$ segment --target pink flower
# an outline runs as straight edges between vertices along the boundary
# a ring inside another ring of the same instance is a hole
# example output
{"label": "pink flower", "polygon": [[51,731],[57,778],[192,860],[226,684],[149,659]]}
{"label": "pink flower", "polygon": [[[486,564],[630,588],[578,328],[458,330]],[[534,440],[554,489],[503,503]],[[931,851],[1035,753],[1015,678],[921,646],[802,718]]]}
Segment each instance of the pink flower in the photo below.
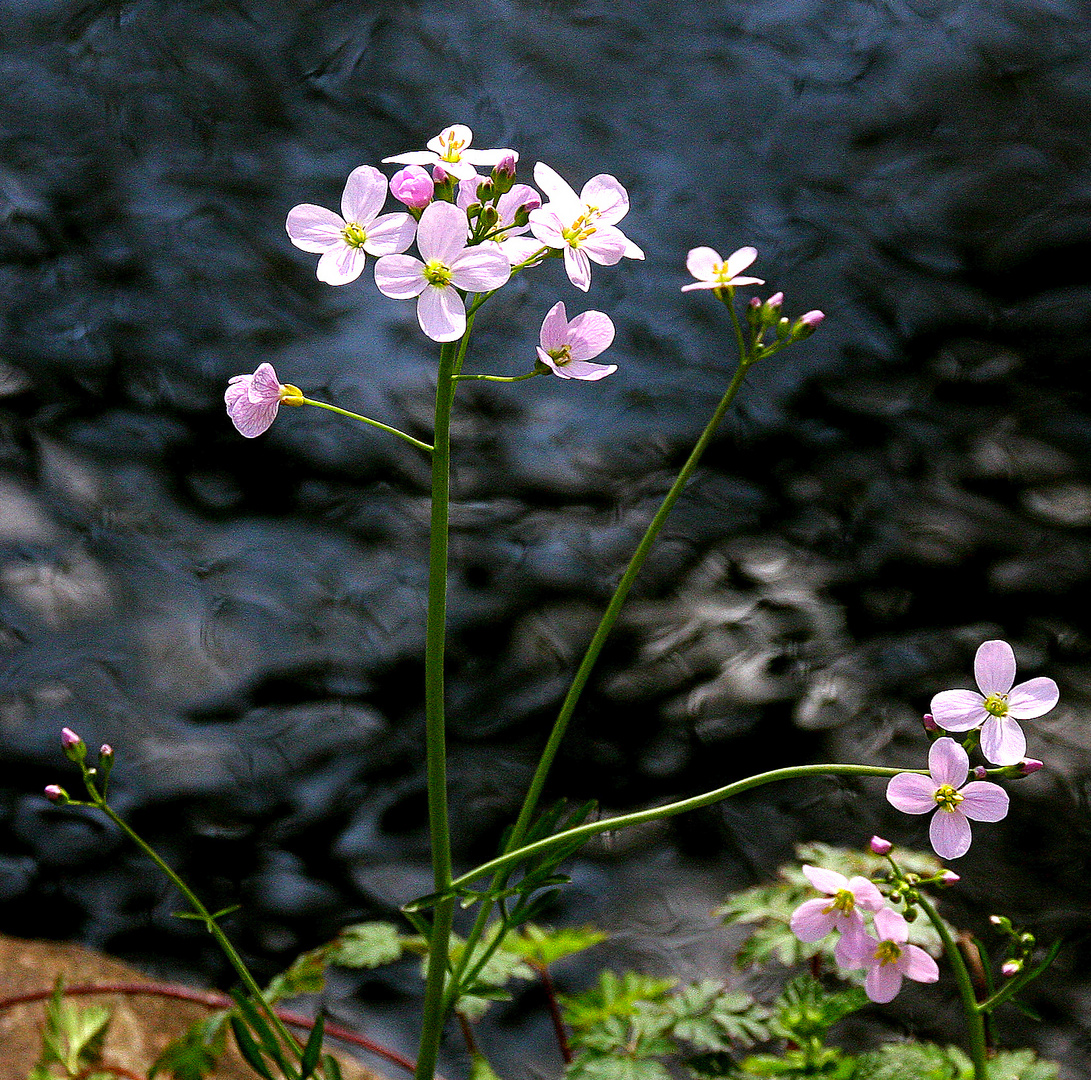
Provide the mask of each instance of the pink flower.
{"label": "pink flower", "polygon": [[468,223],[465,211],[447,202],[432,202],[422,213],[417,230],[417,248],[424,261],[408,255],[394,254],[378,259],[375,271],[376,285],[385,295],[397,299],[418,297],[417,312],[419,324],[426,335],[436,342],[456,341],[465,332],[466,316],[463,301],[457,289],[473,292],[489,292],[504,285],[510,276],[510,265],[506,256],[494,245],[466,246]]}
{"label": "pink flower", "polygon": [[930,841],[935,851],[942,859],[960,858],[969,848],[972,840],[969,820],[993,822],[1003,819],[1008,812],[1009,798],[1003,788],[991,782],[974,780],[966,784],[969,769],[967,752],[951,737],[942,737],[934,742],[929,749],[929,777],[914,773],[900,773],[889,781],[886,797],[895,808],[910,814],[924,814],[936,810],[930,824]]}
{"label": "pink flower", "polygon": [[627,190],[611,175],[601,174],[589,179],[579,195],[549,166],[538,161],[534,170],[534,180],[551,201],[530,213],[530,227],[541,244],[563,250],[566,271],[572,284],[583,291],[588,291],[591,277],[590,262],[610,266],[625,257],[644,260],[644,252],[626,237],[615,225],[629,210]]}
{"label": "pink flower", "polygon": [[432,201],[435,186],[433,180],[425,169],[417,165],[410,165],[394,173],[389,185],[391,193],[397,200],[412,209],[422,209]]}
{"label": "pink flower", "polygon": [[835,949],[835,957],[842,966],[859,966],[853,962],[856,955],[852,948],[864,933],[864,923],[860,908],[874,913],[884,908],[884,898],[873,883],[860,876],[849,878],[830,870],[804,865],[801,870],[813,886],[819,891],[826,894],[826,898],[805,901],[791,916],[790,929],[803,942],[817,941],[835,929],[841,931],[841,937]]}
{"label": "pink flower", "polygon": [[682,287],[681,292],[702,289],[714,289],[764,283],[764,279],[741,275],[741,271],[750,266],[756,260],[758,252],[755,248],[747,246],[737,250],[726,260],[721,259],[719,253],[709,247],[698,247],[690,250],[687,256],[686,266],[690,273],[699,280]]}
{"label": "pink flower", "polygon": [[540,361],[561,378],[597,381],[617,371],[616,365],[597,364],[588,362],[610,346],[616,331],[609,316],[597,311],[587,311],[567,322],[564,302],[558,302],[547,314],[542,324],[537,352]]}
{"label": "pink flower", "polygon": [[978,649],[974,663],[975,678],[981,693],[959,689],[940,692],[932,699],[931,710],[937,724],[949,731],[966,731],[982,725],[980,736],[982,751],[987,760],[998,765],[1012,765],[1022,760],[1026,752],[1026,740],[1017,720],[1040,717],[1054,707],[1059,699],[1059,690],[1053,679],[1043,677],[1035,678],[1013,687],[1016,669],[1014,652],[1009,644],[1001,640],[985,641]]}
{"label": "pink flower", "polygon": [[475,165],[495,166],[509,157],[513,164],[518,158],[518,153],[508,148],[489,150],[473,150],[467,149],[472,140],[472,130],[465,125],[455,124],[446,128],[436,137],[428,141],[426,151],[414,151],[382,159],[384,163],[393,163],[417,165],[439,165],[445,173],[458,179],[465,179],[476,175]]}
{"label": "pink flower", "polygon": [[899,993],[904,976],[919,982],[934,982],[938,980],[939,970],[936,961],[919,946],[908,944],[908,925],[904,917],[892,909],[885,907],[874,914],[874,921],[877,938],[865,933],[854,940],[851,946],[852,962],[844,966],[866,967],[865,990],[870,1000],[877,1003],[888,1003]]}
{"label": "pink flower", "polygon": [[359,166],[349,175],[341,200],[342,216],[313,204],[296,205],[287,215],[286,228],[292,243],[302,250],[321,254],[317,269],[317,277],[328,284],[341,285],[355,280],[364,269],[367,253],[378,256],[405,251],[412,242],[416,224],[409,214],[395,213],[378,216],[387,195],[387,180],[379,170],[371,166]]}
{"label": "pink flower", "polygon": [[231,378],[224,397],[230,419],[244,437],[253,438],[265,432],[271,425],[276,416],[281,402],[298,405],[303,404],[303,393],[296,387],[289,384],[280,384],[272,364],[262,363],[253,374],[238,375]]}

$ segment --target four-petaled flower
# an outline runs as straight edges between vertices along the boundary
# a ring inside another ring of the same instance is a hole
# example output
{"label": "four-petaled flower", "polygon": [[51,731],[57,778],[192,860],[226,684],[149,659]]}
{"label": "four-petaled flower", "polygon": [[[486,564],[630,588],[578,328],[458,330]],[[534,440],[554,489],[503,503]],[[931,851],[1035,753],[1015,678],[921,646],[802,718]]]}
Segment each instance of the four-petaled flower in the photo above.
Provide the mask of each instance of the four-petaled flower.
{"label": "four-petaled flower", "polygon": [[904,976],[919,982],[931,983],[938,980],[939,970],[936,961],[920,947],[908,943],[908,924],[902,915],[890,908],[884,907],[873,915],[877,937],[864,933],[852,941],[849,949],[851,962],[842,966],[866,967],[865,990],[870,1000],[877,1003],[888,1003],[899,993]]}
{"label": "four-petaled flower", "polygon": [[489,292],[504,285],[510,276],[510,265],[506,256],[496,246],[487,244],[471,247],[466,246],[468,223],[465,211],[448,202],[433,202],[423,210],[417,229],[417,248],[423,260],[408,255],[394,254],[378,259],[375,271],[376,285],[385,295],[397,299],[418,297],[417,312],[419,324],[426,335],[437,342],[453,341],[461,337],[466,329],[466,311],[458,289],[470,292]]}
{"label": "four-petaled flower", "polygon": [[590,261],[607,266],[616,264],[623,257],[644,259],[644,252],[615,226],[628,213],[629,201],[625,188],[612,175],[600,174],[587,181],[579,195],[549,166],[539,161],[534,170],[535,181],[551,200],[530,214],[531,229],[541,243],[563,251],[565,267],[571,283],[583,291],[589,290],[591,276]]}
{"label": "four-petaled flower", "polygon": [[941,737],[930,746],[928,758],[930,777],[915,773],[899,773],[889,781],[886,797],[895,808],[910,814],[924,814],[935,810],[929,830],[931,844],[940,858],[951,859],[964,855],[971,845],[970,820],[993,822],[1003,819],[1008,812],[1009,800],[1007,793],[1000,786],[990,782],[976,780],[966,784],[969,768],[969,759],[965,749],[950,737]]}
{"label": "four-petaled flower", "polygon": [[790,924],[791,931],[803,942],[815,942],[836,928],[842,933],[835,950],[836,961],[843,966],[854,966],[855,946],[865,931],[861,908],[874,913],[883,909],[885,901],[877,887],[870,881],[860,876],[850,878],[831,870],[805,865],[801,869],[813,886],[827,897],[806,901],[792,913]]}
{"label": "four-petaled flower", "polygon": [[738,249],[725,260],[712,248],[703,246],[689,250],[686,263],[687,269],[698,280],[682,287],[681,291],[704,289],[714,289],[764,283],[764,279],[741,275],[741,271],[750,266],[757,257],[757,249],[748,246]]}
{"label": "four-petaled flower", "polygon": [[271,425],[277,414],[281,402],[297,405],[303,405],[303,393],[293,385],[280,383],[272,365],[266,362],[260,365],[253,374],[238,375],[231,378],[224,397],[230,419],[244,437],[253,438],[265,432]]}
{"label": "four-petaled flower", "polygon": [[364,269],[367,253],[380,256],[406,251],[412,242],[416,224],[409,214],[399,212],[378,216],[387,196],[387,179],[376,167],[364,165],[357,168],[349,175],[341,200],[342,215],[313,204],[301,204],[294,207],[287,216],[286,229],[292,243],[304,251],[322,254],[316,270],[318,279],[332,285],[346,284],[356,279]]}
{"label": "four-petaled flower", "polygon": [[477,175],[475,165],[494,166],[510,157],[513,163],[518,159],[517,153],[509,148],[489,150],[472,150],[468,148],[472,140],[472,130],[463,124],[455,124],[444,129],[439,135],[428,141],[426,151],[414,151],[381,159],[386,163],[429,165],[440,165],[444,172],[461,180]]}
{"label": "four-petaled flower", "polygon": [[937,724],[948,731],[966,731],[982,725],[980,736],[981,749],[987,760],[997,765],[1014,765],[1025,757],[1026,740],[1017,720],[1035,718],[1045,714],[1057,704],[1059,697],[1058,685],[1051,678],[1038,677],[1014,686],[1016,667],[1014,652],[1009,644],[1001,640],[991,640],[983,643],[977,650],[974,663],[975,678],[981,693],[959,689],[940,692],[932,699],[931,712]]}
{"label": "four-petaled flower", "polygon": [[588,362],[609,347],[615,335],[615,330],[611,320],[606,314],[596,311],[586,311],[568,323],[564,303],[559,301],[547,314],[542,324],[537,352],[540,361],[561,378],[594,381],[604,378],[617,370],[616,366]]}

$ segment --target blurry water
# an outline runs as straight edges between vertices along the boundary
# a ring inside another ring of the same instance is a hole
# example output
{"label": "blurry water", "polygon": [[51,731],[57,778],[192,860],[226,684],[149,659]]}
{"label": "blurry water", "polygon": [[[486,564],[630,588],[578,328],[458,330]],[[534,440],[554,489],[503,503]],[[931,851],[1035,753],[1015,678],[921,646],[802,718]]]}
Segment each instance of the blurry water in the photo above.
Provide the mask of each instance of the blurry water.
{"label": "blurry water", "polygon": [[[830,315],[818,336],[758,370],[652,559],[574,726],[553,790],[619,808],[692,792],[757,768],[832,757],[917,765],[919,716],[936,689],[968,684],[974,647],[989,635],[1014,641],[1022,669],[1058,678],[1063,704],[1033,728],[1030,750],[1051,768],[1016,791],[1009,823],[981,834],[961,866],[966,920],[1000,908],[1034,921],[1045,937],[1086,924],[1088,604],[1091,425],[1083,375],[1091,316],[1091,199],[1085,117],[1091,101],[1087,8],[1077,2],[789,3],[371,3],[7,3],[0,38],[0,651],[0,926],[11,932],[73,938],[213,979],[223,973],[201,936],[171,917],[176,902],[109,830],[46,806],[37,792],[65,775],[56,740],[63,724],[118,748],[117,802],[214,903],[246,902],[240,941],[266,970],[355,917],[382,915],[428,885],[419,694],[427,511],[427,464],[403,444],[328,416],[285,410],[266,437],[244,442],[222,412],[225,381],[265,360],[308,393],[427,435],[435,351],[418,331],[412,306],[382,298],[369,280],[329,289],[283,234],[284,213],[302,200],[334,206],[350,169],[419,146],[448,122],[468,122],[480,144],[519,148],[525,177],[543,159],[575,185],[606,171],[628,186],[634,207],[623,225],[649,259],[596,270],[585,299],[552,263],[516,282],[482,312],[472,370],[526,370],[542,315],[558,299],[612,314],[618,374],[597,385],[545,380],[460,391],[454,486],[450,681],[453,795],[460,861],[488,857],[605,598],[730,373],[731,337],[711,297],[680,293],[688,247],[757,245],[760,271],[794,314],[819,306]],[[697,919],[727,890],[775,867],[801,835],[858,843],[878,827],[922,843],[916,824],[884,818],[878,789],[819,786],[724,808],[579,862],[567,914],[650,928],[636,952],[678,964],[671,910]],[[1086,1067],[1086,985],[1077,974],[1043,993],[1042,1051]],[[651,879],[663,922],[625,921],[617,906]],[[924,998],[902,1018],[952,1039]],[[722,943],[699,951],[694,966],[719,964]],[[1087,959],[1073,947],[1062,964],[1078,973]]]}

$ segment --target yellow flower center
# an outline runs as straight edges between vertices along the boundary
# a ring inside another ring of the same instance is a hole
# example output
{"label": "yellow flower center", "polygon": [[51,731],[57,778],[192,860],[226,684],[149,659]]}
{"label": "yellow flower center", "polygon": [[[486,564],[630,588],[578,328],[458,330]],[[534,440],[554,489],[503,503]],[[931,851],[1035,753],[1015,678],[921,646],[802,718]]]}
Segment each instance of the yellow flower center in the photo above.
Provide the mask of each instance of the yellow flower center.
{"label": "yellow flower center", "polygon": [[548,351],[548,355],[560,366],[568,364],[572,359],[569,345],[565,344],[559,348]]}
{"label": "yellow flower center", "polygon": [[891,940],[880,941],[874,955],[881,965],[885,965],[897,962],[902,954],[902,949],[897,943]]}
{"label": "yellow flower center", "polygon": [[993,717],[1002,717],[1008,714],[1009,709],[1007,695],[995,693],[990,695],[985,699],[984,706],[985,710]]}
{"label": "yellow flower center", "polygon": [[279,397],[280,402],[286,405],[297,406],[302,406],[305,402],[304,396],[301,390],[297,387],[291,384],[281,384],[280,388]]}
{"label": "yellow flower center", "polygon": [[562,236],[572,248],[578,248],[580,244],[598,230],[591,222],[599,215],[595,208],[589,208],[587,212],[581,214],[571,226],[562,232]]}
{"label": "yellow flower center", "polygon": [[847,916],[855,909],[856,903],[855,897],[851,890],[846,888],[837,891],[832,897],[829,906],[824,909],[823,913],[828,914],[834,911]]}
{"label": "yellow flower center", "polygon": [[954,812],[960,802],[962,802],[964,797],[954,788],[950,785],[944,784],[937,789],[934,794],[934,799],[940,809],[946,812]]}
{"label": "yellow flower center", "polygon": [[440,134],[439,141],[442,148],[441,160],[454,163],[461,160],[461,152],[468,143],[468,140],[459,139],[452,130]]}
{"label": "yellow flower center", "polygon": [[450,268],[437,259],[432,259],[424,266],[423,273],[425,278],[431,285],[440,287],[449,286],[452,272]]}
{"label": "yellow flower center", "polygon": [[364,228],[356,222],[347,222],[342,232],[342,236],[347,245],[353,248],[359,248],[363,246],[367,239],[367,234]]}

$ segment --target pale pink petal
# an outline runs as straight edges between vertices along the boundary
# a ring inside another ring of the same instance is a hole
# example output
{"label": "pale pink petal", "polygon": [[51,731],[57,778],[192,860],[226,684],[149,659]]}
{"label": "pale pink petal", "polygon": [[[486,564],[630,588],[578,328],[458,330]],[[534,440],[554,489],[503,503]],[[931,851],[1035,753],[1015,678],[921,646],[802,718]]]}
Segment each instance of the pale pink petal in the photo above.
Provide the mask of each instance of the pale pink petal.
{"label": "pale pink petal", "polygon": [[873,882],[861,876],[855,876],[848,880],[848,885],[856,900],[857,905],[873,912],[879,912],[885,905],[885,899]]}
{"label": "pale pink petal", "polygon": [[425,334],[434,341],[441,342],[457,340],[465,332],[466,320],[465,309],[461,298],[453,287],[447,286],[429,286],[421,293],[417,307],[418,321]]}
{"label": "pale pink petal", "polygon": [[948,737],[943,737],[933,742],[929,750],[929,770],[933,779],[937,785],[948,785],[957,789],[965,782],[969,769],[968,754],[960,744]]}
{"label": "pale pink petal", "polygon": [[973,781],[960,790],[963,799],[958,808],[970,819],[980,821],[993,822],[1001,820],[1007,815],[1009,807],[1009,797],[1006,791],[998,785],[987,781]]}
{"label": "pale pink petal", "polygon": [[687,256],[686,265],[688,271],[702,282],[709,282],[714,277],[716,268],[723,262],[719,253],[709,247],[698,247],[690,250]]}
{"label": "pale pink petal", "polygon": [[540,332],[540,341],[542,349],[549,351],[561,349],[567,342],[567,330],[568,326],[564,302],[557,302],[549,311],[543,321]]}
{"label": "pale pink petal", "polygon": [[721,287],[720,283],[713,280],[701,280],[682,286],[680,290],[684,292],[704,289],[709,290]]}
{"label": "pale pink petal", "polygon": [[865,991],[870,1000],[876,1003],[888,1003],[898,994],[904,977],[895,964],[879,964],[870,968],[865,979]]}
{"label": "pale pink petal", "polygon": [[465,211],[474,203],[480,201],[477,196],[477,190],[486,178],[475,172],[474,176],[460,181],[456,193],[456,205]]}
{"label": "pale pink petal", "polygon": [[971,845],[971,829],[966,816],[958,809],[951,811],[939,809],[930,822],[929,834],[932,846],[937,855],[945,859],[953,859],[963,856]]}
{"label": "pale pink petal", "polygon": [[568,327],[568,341],[573,360],[589,360],[599,355],[612,344],[615,334],[615,328],[609,317],[604,313],[592,310],[582,313],[572,320]]}
{"label": "pale pink petal", "polygon": [[547,366],[551,367],[555,374],[562,378],[586,381],[598,381],[617,371],[617,365],[607,365],[586,361],[572,360],[562,366],[558,365],[554,362],[547,360]]}
{"label": "pale pink petal", "polygon": [[[527,184],[515,184],[509,191],[502,195],[497,204],[497,208],[502,224],[512,224],[518,210],[523,207],[527,208],[528,213],[542,206],[542,200],[538,193]],[[522,231],[528,226],[522,226],[516,231]]]}
{"label": "pale pink petal", "polygon": [[382,163],[414,164],[422,166],[436,164],[438,161],[438,154],[428,151],[415,151],[388,157],[382,159]]}
{"label": "pale pink petal", "polygon": [[1059,701],[1059,690],[1055,681],[1047,677],[1038,677],[1022,683],[1012,689],[1008,697],[1009,713],[1017,719],[1029,719],[1039,717],[1052,709]]}
{"label": "pale pink petal", "polygon": [[905,918],[899,913],[888,907],[884,907],[875,914],[874,919],[875,931],[880,941],[893,941],[900,944],[908,940],[908,924]]}
{"label": "pale pink petal", "polygon": [[323,253],[344,243],[343,236],[345,221],[331,210],[312,204],[300,204],[290,209],[286,221],[286,230],[293,245],[305,251],[313,253]]}
{"label": "pale pink petal", "polygon": [[939,975],[939,969],[935,959],[919,946],[913,945],[907,945],[903,954],[901,966],[903,973],[909,978],[919,982],[930,983],[938,981]]}
{"label": "pale pink petal", "polygon": [[899,773],[889,781],[886,792],[886,799],[897,809],[908,814],[924,814],[936,808],[935,796],[936,784],[928,777],[913,773]]}
{"label": "pale pink petal", "polygon": [[466,246],[468,223],[465,211],[450,203],[439,201],[430,204],[423,211],[418,224],[416,238],[418,251],[425,263],[436,260],[448,266]]}
{"label": "pale pink petal", "polygon": [[412,243],[416,232],[417,223],[408,213],[396,212],[377,217],[367,228],[367,239],[363,248],[372,255],[379,256],[404,253]]}
{"label": "pale pink petal", "polygon": [[937,724],[946,730],[955,731],[971,730],[981,724],[989,716],[984,707],[984,698],[978,693],[968,690],[957,689],[940,692],[933,697],[930,707],[930,711]]}
{"label": "pale pink petal", "polygon": [[382,257],[377,261],[375,269],[375,279],[377,287],[386,296],[397,299],[407,299],[420,295],[428,284],[423,272],[424,264],[413,256],[397,254]]}
{"label": "pale pink petal", "polygon": [[347,244],[343,244],[324,253],[319,260],[316,271],[318,279],[330,285],[344,285],[357,279],[363,270],[367,259],[364,248],[353,247]]}
{"label": "pale pink petal", "polygon": [[272,365],[267,362],[262,362],[249,379],[247,391],[248,400],[253,404],[267,404],[279,401],[281,384]]}
{"label": "pale pink petal", "polygon": [[734,278],[755,261],[759,252],[753,247],[747,246],[737,250],[728,257],[725,268],[728,277]]}
{"label": "pale pink petal", "polygon": [[511,271],[511,265],[504,253],[492,245],[482,245],[477,247],[465,249],[448,264],[451,271],[451,282],[457,287],[470,292],[487,292],[499,288],[508,281]]}
{"label": "pale pink petal", "polygon": [[270,402],[256,403],[249,401],[248,393],[254,376],[246,375],[233,377],[225,393],[224,399],[230,419],[240,433],[247,438],[254,438],[262,434],[269,428],[276,416],[279,408],[279,398]]}
{"label": "pale pink petal", "polygon": [[624,257],[628,243],[622,232],[615,227],[607,225],[598,227],[589,237],[579,242],[579,248],[585,251],[590,259],[599,265],[610,266],[614,265]]}
{"label": "pale pink petal", "polygon": [[813,887],[824,893],[832,896],[842,889],[848,888],[849,882],[845,876],[837,872],[823,868],[804,864],[801,869],[804,875]]}
{"label": "pale pink petal", "polygon": [[387,196],[387,181],[385,175],[374,166],[362,165],[353,170],[348,177],[342,196],[341,205],[342,214],[347,222],[354,222],[366,228],[380,212]]}
{"label": "pale pink petal", "polygon": [[850,969],[868,966],[866,957],[873,953],[877,943],[866,935],[862,918],[858,912],[853,912],[849,918],[841,920],[839,927],[841,933],[834,951],[835,960],[839,966]]}
{"label": "pale pink petal", "polygon": [[519,160],[517,152],[509,148],[499,148],[486,150],[463,150],[461,157],[474,165],[481,165],[494,166],[500,163],[506,157],[512,157],[515,161]]}
{"label": "pale pink petal", "polygon": [[530,228],[534,235],[542,244],[557,248],[563,248],[567,246],[567,242],[562,235],[565,225],[555,211],[546,206],[535,210],[530,213],[529,220]]}
{"label": "pale pink petal", "polygon": [[590,263],[586,252],[566,245],[564,249],[564,265],[570,281],[574,286],[585,292],[589,290],[591,275]]}
{"label": "pale pink petal", "polygon": [[624,257],[639,260],[645,260],[645,253],[641,248],[625,236],[625,244]]}
{"label": "pale pink petal", "polygon": [[517,236],[512,236],[498,243],[499,247],[503,251],[511,266],[525,262],[543,247],[542,242],[535,237]]}
{"label": "pale pink petal", "polygon": [[611,225],[622,219],[629,210],[629,198],[626,190],[614,176],[607,174],[599,174],[587,181],[580,194],[580,199],[588,208],[597,212],[599,219],[603,224]]}
{"label": "pale pink petal", "polygon": [[975,679],[983,695],[1006,694],[1013,686],[1016,670],[1016,663],[1014,653],[1010,645],[1005,641],[994,639],[981,644],[976,652],[974,664]]}
{"label": "pale pink petal", "polygon": [[986,760],[996,765],[1008,765],[1015,764],[1025,758],[1027,746],[1026,738],[1018,722],[1010,717],[990,717],[982,727],[980,735],[981,750]]}
{"label": "pale pink petal", "polygon": [[830,914],[825,911],[830,906],[829,899],[813,899],[805,902],[793,912],[790,921],[790,928],[799,940],[806,942],[815,942],[833,930],[833,921]]}
{"label": "pale pink petal", "polygon": [[547,196],[550,200],[558,205],[558,209],[563,208],[562,212],[566,217],[571,210],[573,221],[582,211],[582,202],[571,187],[550,167],[542,162],[537,162],[534,168],[534,178],[537,185]]}
{"label": "pale pink petal", "polygon": [[460,181],[467,180],[479,175],[467,156],[463,155],[458,161],[440,161],[438,163],[446,172]]}
{"label": "pale pink petal", "polygon": [[744,275],[732,278],[731,283],[733,286],[740,287],[748,285],[761,284],[765,284],[765,279],[764,279]]}

